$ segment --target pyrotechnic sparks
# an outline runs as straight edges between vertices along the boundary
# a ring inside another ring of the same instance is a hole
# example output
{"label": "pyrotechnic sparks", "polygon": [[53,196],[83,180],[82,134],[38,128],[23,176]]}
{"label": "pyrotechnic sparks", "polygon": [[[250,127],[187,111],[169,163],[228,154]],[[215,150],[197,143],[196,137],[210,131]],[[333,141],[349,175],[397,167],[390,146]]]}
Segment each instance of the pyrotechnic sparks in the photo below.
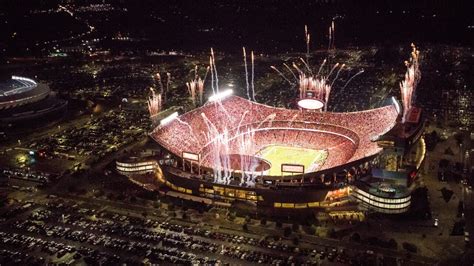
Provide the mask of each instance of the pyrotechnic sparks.
{"label": "pyrotechnic sparks", "polygon": [[160,95],[164,96],[163,97],[163,101],[166,102],[167,97],[167,92],[168,92],[171,79],[171,73],[167,72],[166,74],[167,78],[166,83],[166,88],[163,84],[163,81],[161,76],[159,72],[154,75],[155,79],[155,84],[156,82],[160,89]]}
{"label": "pyrotechnic sparks", "polygon": [[[194,106],[196,106],[197,100],[198,97],[199,99],[199,104],[202,105],[203,101],[203,96],[204,88],[205,76],[204,79],[201,79],[198,74],[198,67],[196,66],[195,65],[194,74],[195,72],[194,79],[189,82],[186,83],[187,88],[191,99]],[[209,69],[209,66],[206,71],[206,76]]]}
{"label": "pyrotechnic sparks", "polygon": [[306,61],[302,58],[299,59],[303,62],[303,63],[306,68],[310,74],[311,75],[313,75],[312,71]]}
{"label": "pyrotechnic sparks", "polygon": [[152,123],[156,125],[159,122],[157,118],[158,118],[157,115],[161,112],[162,106],[161,94],[156,94],[153,88],[150,88],[152,94],[147,101],[150,118],[152,121]]}
{"label": "pyrotechnic sparks", "polygon": [[308,28],[306,24],[305,27],[305,35],[306,51],[306,57],[309,62],[310,46],[310,34],[308,32]]}
{"label": "pyrotechnic sparks", "polygon": [[328,52],[331,48],[331,38],[332,40],[331,33],[331,27],[329,27],[328,34],[329,38],[328,36]]}
{"label": "pyrotechnic sparks", "polygon": [[280,71],[274,66],[272,66],[270,67],[274,70],[284,79],[291,85],[293,85],[293,83]]}
{"label": "pyrotechnic sparks", "polygon": [[300,75],[304,73],[294,62],[292,65],[296,70],[297,70]]}
{"label": "pyrotechnic sparks", "polygon": [[156,76],[156,82],[158,83],[160,90],[160,94],[163,94],[164,90],[164,88],[161,77],[160,73],[156,73],[155,78]]}
{"label": "pyrotechnic sparks", "polygon": [[251,74],[252,72],[251,80],[252,94],[252,98],[255,103],[256,99],[255,101],[255,95],[254,78],[254,54],[252,50],[251,53]]}
{"label": "pyrotechnic sparks", "polygon": [[331,88],[329,84],[327,84],[327,79],[323,77],[319,78],[315,78],[312,76],[307,76],[304,74],[300,74],[299,85],[300,99],[306,98],[306,96],[308,92],[312,92],[315,98],[319,99],[324,100],[327,98]]}
{"label": "pyrotechnic sparks", "polygon": [[342,64],[340,68],[337,72],[336,76],[331,84],[331,86],[333,86],[335,82],[338,78],[340,73],[345,66],[345,64]]}
{"label": "pyrotechnic sparks", "polygon": [[211,67],[215,68],[214,69],[215,83],[216,94],[217,93],[219,92],[219,82],[218,77],[217,70],[215,62],[215,58],[213,48],[211,48],[211,57],[212,63]]}
{"label": "pyrotechnic sparks", "polygon": [[297,77],[290,67],[285,63],[282,64],[287,68],[294,78],[297,83],[298,79]]}
{"label": "pyrotechnic sparks", "polygon": [[341,90],[342,91],[346,88],[349,83],[357,76],[365,72],[364,71],[363,69],[361,70],[350,78],[345,84]]}
{"label": "pyrotechnic sparks", "polygon": [[334,70],[338,67],[339,63],[336,63],[330,71],[328,75],[328,79],[330,77]]}
{"label": "pyrotechnic sparks", "polygon": [[412,106],[413,102],[413,97],[416,90],[418,84],[421,78],[421,72],[419,68],[419,50],[417,50],[415,45],[411,43],[412,49],[411,56],[409,61],[404,61],[407,67],[407,71],[405,75],[405,78],[400,84],[403,108],[403,113],[402,122],[405,122],[406,118],[408,112]]}
{"label": "pyrotechnic sparks", "polygon": [[164,94],[163,92],[165,103],[167,99],[167,94],[169,90],[169,87],[171,79],[171,73],[169,72],[167,72],[166,90],[164,92]]}
{"label": "pyrotechnic sparks", "polygon": [[321,64],[317,74],[318,77],[320,75],[321,71],[326,63],[327,61],[327,59],[324,59],[322,64]]}
{"label": "pyrotechnic sparks", "polygon": [[247,62],[246,51],[244,46],[243,48],[243,53],[244,63],[245,73],[246,87],[247,97],[250,101],[249,84],[248,71]]}
{"label": "pyrotechnic sparks", "polygon": [[332,49],[335,49],[335,23],[333,19],[331,26],[331,31],[332,35],[331,33],[332,39]]}

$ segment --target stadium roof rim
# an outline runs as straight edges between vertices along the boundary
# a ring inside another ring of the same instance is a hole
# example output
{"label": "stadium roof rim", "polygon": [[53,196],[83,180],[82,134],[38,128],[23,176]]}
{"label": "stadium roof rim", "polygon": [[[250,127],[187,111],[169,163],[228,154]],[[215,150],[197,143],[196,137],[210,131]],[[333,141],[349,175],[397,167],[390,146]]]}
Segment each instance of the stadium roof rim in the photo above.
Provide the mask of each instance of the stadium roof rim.
{"label": "stadium roof rim", "polygon": [[[283,107],[279,107],[271,106],[266,104],[255,102],[245,98],[235,95],[231,95],[219,101],[215,101],[209,102],[209,101],[200,107],[199,107],[195,109],[199,109],[208,105],[221,103],[229,100],[235,98],[240,98],[247,101],[252,104],[263,106],[269,108],[267,107],[273,108],[279,110],[292,110]],[[385,104],[373,109],[361,110],[362,111],[344,112],[325,112],[323,113],[341,114],[345,115],[350,114],[355,114],[360,113],[371,112],[375,109],[382,108],[388,106],[394,106],[396,109],[396,105],[392,100],[391,103]],[[193,110],[187,112],[191,112],[195,110],[194,108]]]}

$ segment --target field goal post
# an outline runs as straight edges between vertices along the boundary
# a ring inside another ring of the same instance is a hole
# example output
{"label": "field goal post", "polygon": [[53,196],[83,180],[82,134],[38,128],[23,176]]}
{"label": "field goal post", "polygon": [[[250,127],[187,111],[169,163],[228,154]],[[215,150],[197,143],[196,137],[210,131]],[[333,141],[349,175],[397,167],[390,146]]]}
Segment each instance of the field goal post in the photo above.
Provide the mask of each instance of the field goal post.
{"label": "field goal post", "polygon": [[188,161],[190,162],[190,169],[192,174],[193,172],[193,162],[197,163],[198,167],[198,175],[202,174],[201,173],[200,169],[201,165],[201,158],[200,154],[199,154],[188,152],[183,151],[182,153],[183,167],[183,171],[185,171],[185,162]]}
{"label": "field goal post", "polygon": [[[285,163],[281,164],[281,177],[283,182],[283,179],[284,173],[289,173],[292,175],[296,174],[300,174],[304,175],[305,171],[305,166],[300,164],[292,164]],[[302,179],[303,181],[303,178]]]}

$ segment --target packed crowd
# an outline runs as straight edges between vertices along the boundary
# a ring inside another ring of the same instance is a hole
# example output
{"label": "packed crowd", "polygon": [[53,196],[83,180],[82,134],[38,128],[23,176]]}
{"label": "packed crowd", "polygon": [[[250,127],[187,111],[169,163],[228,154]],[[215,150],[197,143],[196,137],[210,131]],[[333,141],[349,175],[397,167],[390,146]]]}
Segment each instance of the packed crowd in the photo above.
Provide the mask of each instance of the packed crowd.
{"label": "packed crowd", "polygon": [[[183,151],[199,154],[204,158],[206,153],[206,147],[218,136],[224,132],[231,136],[239,132],[247,132],[248,128],[269,130],[267,132],[256,134],[255,151],[264,146],[264,143],[272,143],[277,142],[288,145],[300,145],[306,148],[328,149],[332,147],[329,158],[324,167],[326,169],[348,162],[358,160],[377,153],[381,150],[373,141],[379,136],[384,134],[394,126],[398,113],[395,106],[391,105],[371,110],[348,113],[310,112],[272,107],[260,104],[236,96],[232,96],[219,103],[209,103],[183,115],[178,119],[164,126],[156,128],[152,134],[153,138],[160,144],[179,157]],[[312,129],[324,131],[317,134],[313,131],[295,130],[299,128]],[[202,165],[212,167],[209,161],[204,161]]]}

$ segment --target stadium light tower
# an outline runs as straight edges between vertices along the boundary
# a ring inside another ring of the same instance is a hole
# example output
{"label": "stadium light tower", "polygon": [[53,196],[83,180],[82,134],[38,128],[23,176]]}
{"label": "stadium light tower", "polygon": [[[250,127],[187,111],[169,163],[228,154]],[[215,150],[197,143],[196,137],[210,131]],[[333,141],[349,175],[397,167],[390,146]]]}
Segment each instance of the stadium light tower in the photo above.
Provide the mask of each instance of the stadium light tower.
{"label": "stadium light tower", "polygon": [[222,91],[211,96],[208,99],[209,102],[212,102],[221,100],[233,94],[233,90],[231,89],[227,89],[223,91]]}
{"label": "stadium light tower", "polygon": [[169,123],[174,120],[174,119],[178,117],[178,114],[179,113],[175,112],[173,113],[160,121],[160,126],[163,126]]}

